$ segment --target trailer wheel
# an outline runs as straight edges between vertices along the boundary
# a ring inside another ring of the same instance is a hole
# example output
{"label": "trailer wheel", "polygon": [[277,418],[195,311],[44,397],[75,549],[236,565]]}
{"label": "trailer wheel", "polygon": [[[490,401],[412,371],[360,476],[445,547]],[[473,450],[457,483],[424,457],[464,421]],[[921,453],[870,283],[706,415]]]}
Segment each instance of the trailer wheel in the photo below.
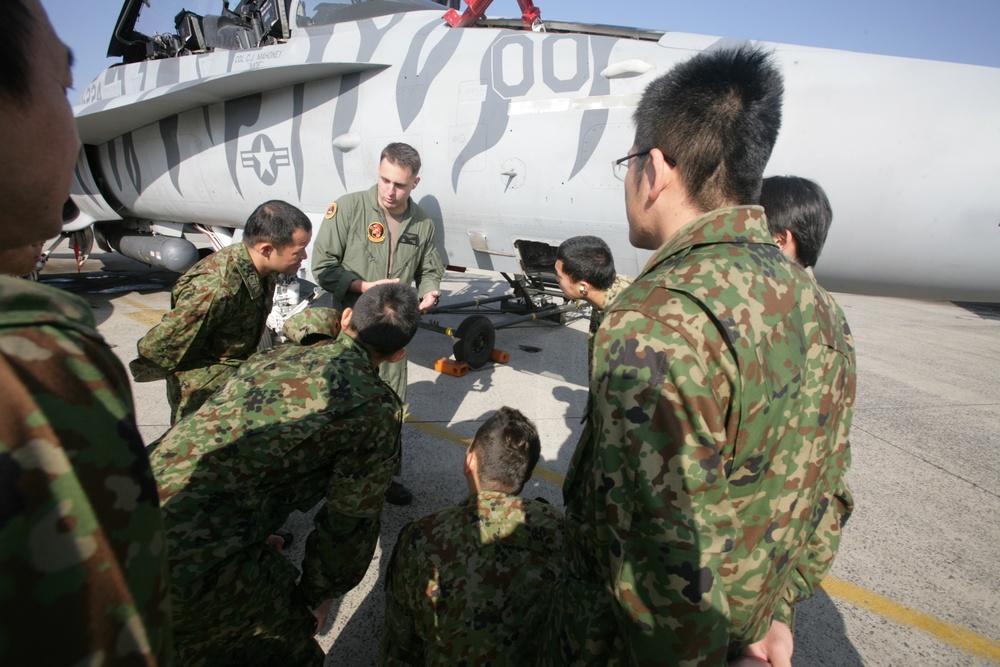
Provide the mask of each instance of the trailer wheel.
{"label": "trailer wheel", "polygon": [[453,349],[455,358],[460,362],[465,362],[472,368],[480,368],[489,361],[495,342],[495,329],[492,322],[488,317],[481,315],[474,315],[465,319],[458,328],[455,345]]}

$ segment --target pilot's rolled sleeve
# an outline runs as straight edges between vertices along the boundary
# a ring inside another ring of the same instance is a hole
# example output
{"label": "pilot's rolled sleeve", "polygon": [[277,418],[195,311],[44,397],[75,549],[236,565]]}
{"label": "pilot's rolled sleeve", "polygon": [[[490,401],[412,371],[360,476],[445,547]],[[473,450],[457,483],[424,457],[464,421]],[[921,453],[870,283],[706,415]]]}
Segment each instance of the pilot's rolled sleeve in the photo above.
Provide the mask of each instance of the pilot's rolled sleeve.
{"label": "pilot's rolled sleeve", "polygon": [[342,303],[346,300],[352,281],[364,278],[354,272],[347,269],[343,266],[343,261],[346,245],[345,231],[337,223],[337,217],[323,220],[314,247],[314,255],[312,267],[313,273],[319,285],[324,289],[332,293],[336,300]]}

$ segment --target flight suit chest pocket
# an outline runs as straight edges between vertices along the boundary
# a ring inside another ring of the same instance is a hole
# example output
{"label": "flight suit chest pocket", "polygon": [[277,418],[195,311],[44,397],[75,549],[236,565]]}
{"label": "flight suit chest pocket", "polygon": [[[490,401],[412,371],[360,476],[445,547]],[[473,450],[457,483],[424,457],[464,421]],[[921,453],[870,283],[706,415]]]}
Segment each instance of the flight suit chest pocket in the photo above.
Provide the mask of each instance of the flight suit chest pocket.
{"label": "flight suit chest pocket", "polygon": [[[400,235],[395,251],[395,255],[393,263],[393,273],[397,275],[416,260],[420,252],[420,238],[415,232],[405,232]],[[406,275],[409,275],[409,270],[406,270]]]}

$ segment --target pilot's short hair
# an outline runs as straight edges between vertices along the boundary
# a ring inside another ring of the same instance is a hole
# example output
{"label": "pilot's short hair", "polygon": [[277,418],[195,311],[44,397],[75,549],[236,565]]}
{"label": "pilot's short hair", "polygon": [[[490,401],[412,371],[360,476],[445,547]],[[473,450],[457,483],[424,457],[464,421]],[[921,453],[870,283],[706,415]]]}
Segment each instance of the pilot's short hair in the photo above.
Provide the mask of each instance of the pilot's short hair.
{"label": "pilot's short hair", "polygon": [[818,184],[808,179],[792,176],[774,176],[763,180],[759,204],[764,207],[768,225],[772,236],[788,230],[795,239],[797,262],[806,268],[815,266],[826,240],[832,220],[832,209],[827,195]]}
{"label": "pilot's short hair", "polygon": [[418,176],[421,166],[421,159],[419,153],[411,146],[405,143],[395,142],[387,145],[383,150],[380,157],[380,161],[387,159],[391,163],[397,166],[410,169],[412,178]]}
{"label": "pilot's short hair", "polygon": [[0,62],[4,63],[0,70],[0,97],[18,104],[26,102],[30,95],[30,71],[29,46],[37,26],[37,22],[31,11],[22,0],[12,0],[6,4],[3,19],[0,23]]}
{"label": "pilot's short hair", "polygon": [[576,236],[563,241],[557,249],[556,259],[562,261],[562,272],[575,282],[584,281],[588,283],[598,290],[608,290],[614,282],[616,274],[613,258],[610,248],[604,240],[595,236]]}
{"label": "pilot's short hair", "polygon": [[312,232],[312,225],[308,217],[296,207],[286,202],[279,200],[271,200],[260,205],[249,217],[244,228],[243,241],[249,247],[261,242],[268,242],[279,250],[292,244],[294,231],[301,229],[308,233]]}
{"label": "pilot's short hair", "polygon": [[478,429],[469,450],[475,454],[478,462],[478,479],[483,490],[497,491],[513,494],[519,494],[531,475],[540,455],[540,441],[536,426],[522,412],[504,405]]}
{"label": "pilot's short hair", "polygon": [[[676,66],[648,86],[634,114],[636,152],[658,148],[666,156],[674,160],[691,202],[703,212],[727,206],[757,204],[763,172],[771,154],[781,125],[782,77],[769,54],[757,47],[745,45],[702,52]],[[642,156],[634,171],[637,179],[649,156]]]}
{"label": "pilot's short hair", "polygon": [[411,341],[417,330],[420,318],[419,304],[416,292],[412,287],[398,283],[388,283],[374,286],[363,293],[354,305],[349,327],[357,332],[360,342],[371,352],[380,356],[389,356],[404,348]]}

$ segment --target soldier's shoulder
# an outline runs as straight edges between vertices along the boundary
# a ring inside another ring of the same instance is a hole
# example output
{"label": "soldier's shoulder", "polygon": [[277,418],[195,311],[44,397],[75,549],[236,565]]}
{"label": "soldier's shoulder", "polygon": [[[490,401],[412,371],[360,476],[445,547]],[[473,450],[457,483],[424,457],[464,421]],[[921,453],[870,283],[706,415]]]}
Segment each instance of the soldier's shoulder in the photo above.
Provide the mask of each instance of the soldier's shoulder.
{"label": "soldier's shoulder", "polygon": [[85,300],[77,296],[49,286],[18,278],[0,277],[0,327],[48,324],[67,326],[95,333],[95,323],[91,308]]}
{"label": "soldier's shoulder", "polygon": [[243,284],[242,275],[247,269],[247,263],[252,269],[252,263],[242,242],[237,242],[208,255],[192,267],[179,278],[173,293],[189,290],[216,292],[228,292],[238,289]]}
{"label": "soldier's shoulder", "polygon": [[400,534],[401,540],[405,541],[408,549],[418,551],[439,547],[451,541],[457,531],[469,522],[464,515],[468,507],[463,504],[448,507],[429,513],[407,525]]}
{"label": "soldier's shoulder", "polygon": [[546,521],[550,521],[561,524],[564,518],[563,512],[543,498],[539,497],[534,499],[522,499],[523,505],[526,511],[534,514]]}
{"label": "soldier's shoulder", "polygon": [[81,298],[58,289],[18,278],[5,278],[0,278],[0,331],[10,331],[27,327],[48,327],[61,330],[67,335],[74,336],[81,335],[103,342],[104,338],[98,333],[94,319],[93,311],[88,303]]}
{"label": "soldier's shoulder", "polygon": [[650,326],[686,329],[696,326],[700,329],[710,318],[695,296],[682,289],[676,289],[673,281],[665,277],[662,272],[654,272],[642,276],[623,286],[605,313],[605,327],[613,330],[621,326],[631,327],[646,320]]}
{"label": "soldier's shoulder", "polygon": [[349,216],[359,207],[364,205],[369,198],[370,189],[347,193],[339,197],[336,201],[331,204],[332,212],[332,216],[330,209],[327,210],[327,217],[331,218],[339,214],[343,217]]}
{"label": "soldier's shoulder", "polygon": [[851,330],[844,312],[832,295],[817,283],[812,283],[810,292],[814,298],[800,297],[799,302],[800,306],[805,312],[802,317],[815,320],[819,327],[819,332],[825,344],[846,353],[854,353],[854,342]]}

